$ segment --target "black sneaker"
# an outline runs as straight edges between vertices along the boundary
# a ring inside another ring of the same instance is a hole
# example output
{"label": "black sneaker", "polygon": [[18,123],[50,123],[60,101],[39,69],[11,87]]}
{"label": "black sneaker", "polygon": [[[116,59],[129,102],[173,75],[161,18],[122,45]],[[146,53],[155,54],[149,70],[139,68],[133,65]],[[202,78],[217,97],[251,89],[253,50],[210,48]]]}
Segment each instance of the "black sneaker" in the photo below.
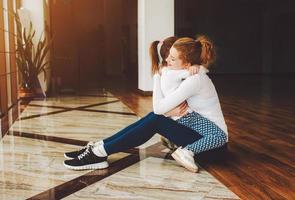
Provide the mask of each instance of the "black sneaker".
{"label": "black sneaker", "polygon": [[81,154],[88,148],[92,147],[94,144],[94,142],[88,142],[88,144],[81,149],[76,151],[68,152],[64,153],[64,157],[67,159],[74,159],[76,158]]}
{"label": "black sneaker", "polygon": [[92,150],[92,148],[87,148],[85,151],[76,158],[71,160],[68,160],[64,161],[64,166],[70,169],[77,170],[96,169],[103,169],[108,167],[107,157],[99,157],[94,154]]}

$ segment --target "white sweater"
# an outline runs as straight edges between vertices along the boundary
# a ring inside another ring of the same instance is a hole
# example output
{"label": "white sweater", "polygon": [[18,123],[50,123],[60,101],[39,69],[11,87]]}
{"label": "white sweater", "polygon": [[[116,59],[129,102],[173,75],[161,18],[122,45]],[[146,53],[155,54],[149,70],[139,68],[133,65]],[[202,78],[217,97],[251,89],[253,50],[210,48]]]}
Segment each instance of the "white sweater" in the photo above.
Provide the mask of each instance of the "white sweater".
{"label": "white sweater", "polygon": [[225,123],[223,115],[216,90],[211,80],[207,75],[208,70],[201,65],[198,74],[188,77],[180,83],[179,87],[177,87],[174,91],[170,91],[171,93],[164,91],[164,89],[162,93],[161,81],[161,77],[158,73],[154,75],[153,101],[153,109],[155,114],[163,114],[171,110],[186,100],[191,109],[196,112],[200,114],[204,117],[212,121],[228,135],[227,127]]}
{"label": "white sweater", "polygon": [[[168,67],[163,67],[161,70],[161,77],[160,82],[161,90],[163,94],[164,97],[169,96],[167,95],[171,94],[179,87],[183,80],[190,76],[189,71],[187,70],[175,70]],[[179,119],[181,117],[173,116],[172,119],[175,120]],[[188,112],[192,112],[193,111],[189,106],[188,111]]]}

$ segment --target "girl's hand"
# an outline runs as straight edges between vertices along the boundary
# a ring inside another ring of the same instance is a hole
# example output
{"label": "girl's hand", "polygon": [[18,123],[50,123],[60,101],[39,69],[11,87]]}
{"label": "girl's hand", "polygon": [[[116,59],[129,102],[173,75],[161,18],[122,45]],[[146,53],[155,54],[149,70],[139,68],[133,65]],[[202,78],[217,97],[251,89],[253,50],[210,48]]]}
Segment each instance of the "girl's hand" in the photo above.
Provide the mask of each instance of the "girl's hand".
{"label": "girl's hand", "polygon": [[162,75],[162,66],[159,65],[159,67],[157,72],[161,77]]}
{"label": "girl's hand", "polygon": [[190,75],[194,75],[198,73],[199,71],[199,65],[195,65],[191,66],[188,68]]}
{"label": "girl's hand", "polygon": [[188,112],[188,105],[186,101],[185,101],[173,109],[164,114],[167,117],[181,117],[185,116]]}

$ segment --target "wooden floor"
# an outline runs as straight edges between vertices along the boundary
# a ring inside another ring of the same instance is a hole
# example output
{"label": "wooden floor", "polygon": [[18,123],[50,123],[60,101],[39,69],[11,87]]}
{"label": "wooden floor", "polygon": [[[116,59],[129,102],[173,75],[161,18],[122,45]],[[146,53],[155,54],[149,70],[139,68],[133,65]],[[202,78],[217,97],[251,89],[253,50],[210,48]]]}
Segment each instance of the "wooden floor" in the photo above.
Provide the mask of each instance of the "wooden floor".
{"label": "wooden floor", "polygon": [[[212,174],[220,181],[243,199],[295,199],[295,110],[294,106],[295,100],[295,94],[294,89],[295,81],[294,76],[288,75],[269,76],[247,75],[215,75],[212,79],[218,92],[227,125],[229,132],[229,140],[227,156],[223,161],[215,162],[201,161],[201,165]],[[142,96],[131,86],[116,85],[108,85],[110,90],[137,114],[143,116],[152,110],[151,96]]]}

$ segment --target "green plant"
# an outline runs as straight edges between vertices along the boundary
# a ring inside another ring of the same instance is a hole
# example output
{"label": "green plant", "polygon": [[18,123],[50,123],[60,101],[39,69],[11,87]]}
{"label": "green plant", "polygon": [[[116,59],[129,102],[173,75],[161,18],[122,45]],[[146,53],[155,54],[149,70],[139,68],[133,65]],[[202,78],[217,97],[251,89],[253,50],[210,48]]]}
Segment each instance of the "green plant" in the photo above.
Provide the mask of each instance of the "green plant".
{"label": "green plant", "polygon": [[38,79],[38,75],[43,71],[46,78],[46,70],[49,69],[49,65],[50,61],[46,60],[51,46],[52,40],[48,41],[42,33],[37,43],[35,45],[33,39],[36,32],[33,28],[32,22],[30,22],[29,29],[30,30],[26,30],[21,23],[19,16],[16,12],[15,17],[17,33],[17,37],[16,60],[19,71],[21,75],[22,85],[23,88],[32,89],[40,87],[40,84]]}

